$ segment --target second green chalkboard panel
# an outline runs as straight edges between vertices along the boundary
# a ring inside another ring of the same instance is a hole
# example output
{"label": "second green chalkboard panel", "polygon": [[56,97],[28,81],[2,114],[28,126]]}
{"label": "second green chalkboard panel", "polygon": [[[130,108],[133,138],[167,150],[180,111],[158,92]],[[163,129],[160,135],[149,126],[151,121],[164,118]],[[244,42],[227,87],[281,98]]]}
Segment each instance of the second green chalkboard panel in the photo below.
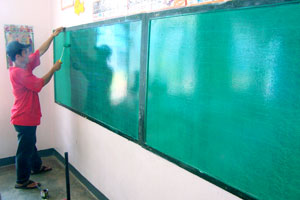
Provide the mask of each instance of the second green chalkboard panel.
{"label": "second green chalkboard panel", "polygon": [[299,3],[277,6],[170,17],[151,20],[149,51],[146,140],[146,144],[231,186],[259,199],[298,199],[300,195],[300,102],[300,8]]}

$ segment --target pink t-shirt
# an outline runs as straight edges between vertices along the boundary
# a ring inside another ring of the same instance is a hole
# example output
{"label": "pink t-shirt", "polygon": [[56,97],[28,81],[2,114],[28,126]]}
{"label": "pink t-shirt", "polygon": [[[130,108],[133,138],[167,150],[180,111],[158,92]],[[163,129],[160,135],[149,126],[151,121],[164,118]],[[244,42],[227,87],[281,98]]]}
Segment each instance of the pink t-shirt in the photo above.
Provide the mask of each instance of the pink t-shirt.
{"label": "pink t-shirt", "polygon": [[38,78],[32,74],[32,70],[40,64],[40,58],[39,49],[29,56],[29,62],[25,69],[18,67],[13,66],[9,68],[10,78],[12,84],[13,92],[15,97],[15,101],[11,111],[11,123],[15,125],[28,126],[36,126],[40,124],[41,112],[39,98],[38,93],[42,88],[44,84],[44,79]]}

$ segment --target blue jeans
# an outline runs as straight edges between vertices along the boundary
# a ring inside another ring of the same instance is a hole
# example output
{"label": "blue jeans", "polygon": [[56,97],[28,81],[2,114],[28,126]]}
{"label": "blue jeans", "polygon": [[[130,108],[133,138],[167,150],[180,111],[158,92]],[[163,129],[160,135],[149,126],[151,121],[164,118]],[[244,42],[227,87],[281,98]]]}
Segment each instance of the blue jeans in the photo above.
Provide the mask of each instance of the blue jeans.
{"label": "blue jeans", "polygon": [[16,132],[17,130],[18,136],[17,134],[18,140],[18,146],[16,154],[16,168],[17,178],[16,182],[20,184],[24,183],[29,180],[30,174],[31,174],[31,170],[33,171],[37,171],[41,168],[42,162],[41,158],[38,154],[36,146],[36,126],[24,126],[14,125]]}

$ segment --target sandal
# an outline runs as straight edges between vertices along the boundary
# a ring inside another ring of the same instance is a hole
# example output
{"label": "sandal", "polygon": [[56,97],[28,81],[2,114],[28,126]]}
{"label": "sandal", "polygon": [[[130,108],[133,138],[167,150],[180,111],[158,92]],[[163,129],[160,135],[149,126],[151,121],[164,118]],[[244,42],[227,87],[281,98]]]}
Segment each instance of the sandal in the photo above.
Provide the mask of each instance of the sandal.
{"label": "sandal", "polygon": [[40,183],[32,181],[33,180],[29,180],[24,183],[22,184],[15,184],[15,188],[18,189],[34,189],[40,187],[41,185]]}
{"label": "sandal", "polygon": [[37,174],[43,173],[46,172],[50,171],[53,169],[51,167],[43,166],[41,166],[40,170],[35,172],[36,171],[32,171],[31,173],[32,175]]}

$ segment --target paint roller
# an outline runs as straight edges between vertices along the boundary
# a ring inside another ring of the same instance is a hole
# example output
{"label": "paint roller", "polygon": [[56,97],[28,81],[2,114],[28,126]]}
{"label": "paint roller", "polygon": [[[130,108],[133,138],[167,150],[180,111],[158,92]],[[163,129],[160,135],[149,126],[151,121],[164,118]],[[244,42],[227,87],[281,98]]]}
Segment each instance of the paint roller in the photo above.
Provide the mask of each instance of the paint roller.
{"label": "paint roller", "polygon": [[71,46],[71,44],[64,44],[63,46],[63,50],[61,56],[59,60],[60,64],[61,63],[63,62],[61,61],[64,54],[65,47],[66,48],[70,48]]}

